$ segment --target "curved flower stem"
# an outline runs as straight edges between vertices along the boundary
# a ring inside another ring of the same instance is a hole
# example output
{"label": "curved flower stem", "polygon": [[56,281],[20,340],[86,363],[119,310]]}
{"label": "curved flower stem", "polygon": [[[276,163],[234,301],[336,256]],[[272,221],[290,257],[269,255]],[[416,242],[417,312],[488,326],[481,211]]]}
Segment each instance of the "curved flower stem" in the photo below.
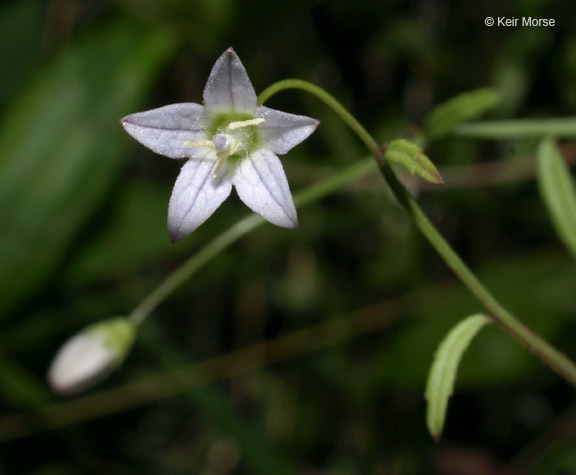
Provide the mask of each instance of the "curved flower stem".
{"label": "curved flower stem", "polygon": [[258,97],[258,104],[262,104],[276,93],[286,89],[302,89],[311,93],[330,106],[342,119],[360,138],[366,145],[369,150],[374,156],[381,166],[385,164],[380,145],[375,140],[357,120],[354,116],[347,111],[336,99],[323,89],[309,82],[297,79],[286,79],[273,84],[264,90]]}
{"label": "curved flower stem", "polygon": [[494,321],[568,382],[576,387],[576,366],[572,361],[542,338],[534,333],[521,322],[510,312],[503,307],[467,266],[434,226],[412,196],[397,178],[391,167],[387,166],[382,149],[376,141],[356,119],[331,95],[317,86],[302,80],[294,79],[287,79],[276,83],[267,88],[260,95],[257,101],[261,104],[278,92],[289,89],[299,89],[313,94],[329,106],[344,120],[366,145],[377,161],[381,172],[397,199],[408,212],[420,230],[448,265],[468,288],[483,304],[489,311]]}

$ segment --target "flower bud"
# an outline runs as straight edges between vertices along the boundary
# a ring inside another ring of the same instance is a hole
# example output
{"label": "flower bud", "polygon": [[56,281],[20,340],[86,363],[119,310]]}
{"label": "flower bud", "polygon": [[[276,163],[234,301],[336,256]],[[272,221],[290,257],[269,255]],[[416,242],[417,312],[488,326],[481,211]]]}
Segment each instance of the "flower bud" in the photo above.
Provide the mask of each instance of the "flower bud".
{"label": "flower bud", "polygon": [[49,383],[54,391],[61,394],[74,394],[82,391],[96,384],[102,380],[122,364],[130,349],[134,340],[136,327],[133,322],[123,317],[117,317],[89,326],[68,340],[59,350],[50,367],[48,374]]}

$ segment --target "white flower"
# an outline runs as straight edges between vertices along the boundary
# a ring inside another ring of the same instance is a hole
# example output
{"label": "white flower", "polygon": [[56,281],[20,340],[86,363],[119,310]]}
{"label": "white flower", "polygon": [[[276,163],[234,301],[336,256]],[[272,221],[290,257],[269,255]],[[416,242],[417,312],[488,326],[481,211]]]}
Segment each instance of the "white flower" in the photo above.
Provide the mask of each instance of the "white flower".
{"label": "white flower", "polygon": [[121,121],[125,130],[137,140],[155,152],[173,158],[187,158],[174,187],[169,205],[168,226],[170,237],[173,242],[186,237],[205,221],[229,195],[233,185],[241,199],[247,206],[273,224],[288,228],[297,228],[297,216],[283,167],[277,155],[284,154],[308,137],[320,123],[315,119],[274,110],[257,104],[256,93],[238,56],[230,47],[215,63],[204,89],[204,106],[194,103],[174,104],[124,117]]}
{"label": "white flower", "polygon": [[86,328],[68,340],[59,350],[50,367],[48,374],[49,383],[54,391],[63,394],[74,394],[93,386],[107,376],[122,363],[131,347],[135,336],[135,324],[126,318],[112,318]]}

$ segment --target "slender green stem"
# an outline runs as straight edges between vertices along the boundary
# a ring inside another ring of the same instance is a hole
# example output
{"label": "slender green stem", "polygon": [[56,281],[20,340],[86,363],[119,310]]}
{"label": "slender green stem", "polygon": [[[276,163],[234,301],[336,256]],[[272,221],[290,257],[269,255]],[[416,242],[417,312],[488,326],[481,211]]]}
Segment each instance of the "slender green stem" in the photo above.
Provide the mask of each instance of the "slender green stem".
{"label": "slender green stem", "polygon": [[408,212],[418,227],[431,244],[443,258],[447,264],[476,297],[480,300],[489,311],[493,319],[513,337],[572,385],[576,386],[576,365],[562,353],[529,329],[510,312],[502,306],[466,265],[430,221],[413,197],[399,181],[391,167],[386,166],[382,150],[374,139],[333,96],[316,86],[305,81],[293,79],[288,79],[274,84],[261,93],[258,103],[262,103],[276,93],[288,89],[301,89],[314,95],[331,107],[352,129],[366,145],[376,159],[382,174],[398,200]]}
{"label": "slender green stem", "polygon": [[286,79],[273,84],[264,90],[258,97],[258,103],[262,104],[276,93],[286,89],[301,89],[311,93],[330,106],[343,120],[360,138],[366,145],[370,152],[374,155],[381,165],[385,163],[382,156],[381,147],[353,115],[348,112],[337,100],[323,89],[309,82],[297,79]]}
{"label": "slender green stem", "polygon": [[514,120],[485,121],[459,124],[454,128],[453,133],[457,135],[471,137],[490,139],[500,139],[534,137],[540,138],[544,136],[551,135],[560,138],[572,138],[576,137],[576,119],[572,118],[564,119],[536,119]]}
{"label": "slender green stem", "polygon": [[[137,324],[141,324],[161,302],[192,275],[223,250],[255,228],[266,222],[263,218],[256,214],[252,214],[241,220],[218,236],[202,249],[191,257],[182,265],[173,272],[133,310],[129,317]],[[364,159],[295,194],[294,201],[296,207],[301,207],[316,201],[340,189],[347,184],[376,171],[373,160],[369,158]]]}
{"label": "slender green stem", "polygon": [[137,324],[141,324],[161,302],[192,275],[221,251],[256,227],[263,223],[263,219],[259,215],[253,214],[243,219],[222,233],[202,249],[191,257],[182,265],[173,272],[133,310],[129,317]]}

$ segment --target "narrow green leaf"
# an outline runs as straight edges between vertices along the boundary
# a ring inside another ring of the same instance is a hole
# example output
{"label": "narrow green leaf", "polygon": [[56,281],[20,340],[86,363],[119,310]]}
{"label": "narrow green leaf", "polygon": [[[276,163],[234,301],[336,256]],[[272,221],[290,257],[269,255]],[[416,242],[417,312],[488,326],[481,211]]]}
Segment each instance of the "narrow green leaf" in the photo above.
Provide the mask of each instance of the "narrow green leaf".
{"label": "narrow green leaf", "polygon": [[473,338],[483,326],[491,322],[490,318],[484,315],[479,314],[468,317],[462,321],[451,330],[441,343],[435,355],[429,374],[425,395],[428,400],[427,413],[427,425],[430,432],[437,442],[440,437],[444,424],[447,410],[448,400],[453,391],[457,370],[461,357]]}
{"label": "narrow green leaf", "polygon": [[419,146],[413,143],[403,139],[398,139],[389,143],[386,149],[385,158],[390,161],[400,164],[410,171],[412,175],[416,174],[427,181],[436,184],[443,184],[443,180],[435,166],[429,158],[423,153],[423,149]]}
{"label": "narrow green leaf", "polygon": [[460,94],[446,102],[435,107],[428,115],[424,123],[424,131],[428,138],[432,140],[439,138],[449,133],[459,123],[477,118],[489,110],[497,106],[500,101],[500,97],[496,90],[489,88],[484,88]]}
{"label": "narrow green leaf", "polygon": [[555,118],[550,119],[528,119],[485,121],[457,125],[453,131],[456,135],[484,139],[508,139],[534,137],[542,137],[550,135],[560,138],[572,138],[576,137],[576,119],[572,118]]}
{"label": "narrow green leaf", "polygon": [[537,150],[538,172],[538,179],[540,191],[547,207],[555,228],[560,238],[576,258],[576,193],[570,172],[563,159],[560,151],[555,141],[551,139],[543,139]]}

